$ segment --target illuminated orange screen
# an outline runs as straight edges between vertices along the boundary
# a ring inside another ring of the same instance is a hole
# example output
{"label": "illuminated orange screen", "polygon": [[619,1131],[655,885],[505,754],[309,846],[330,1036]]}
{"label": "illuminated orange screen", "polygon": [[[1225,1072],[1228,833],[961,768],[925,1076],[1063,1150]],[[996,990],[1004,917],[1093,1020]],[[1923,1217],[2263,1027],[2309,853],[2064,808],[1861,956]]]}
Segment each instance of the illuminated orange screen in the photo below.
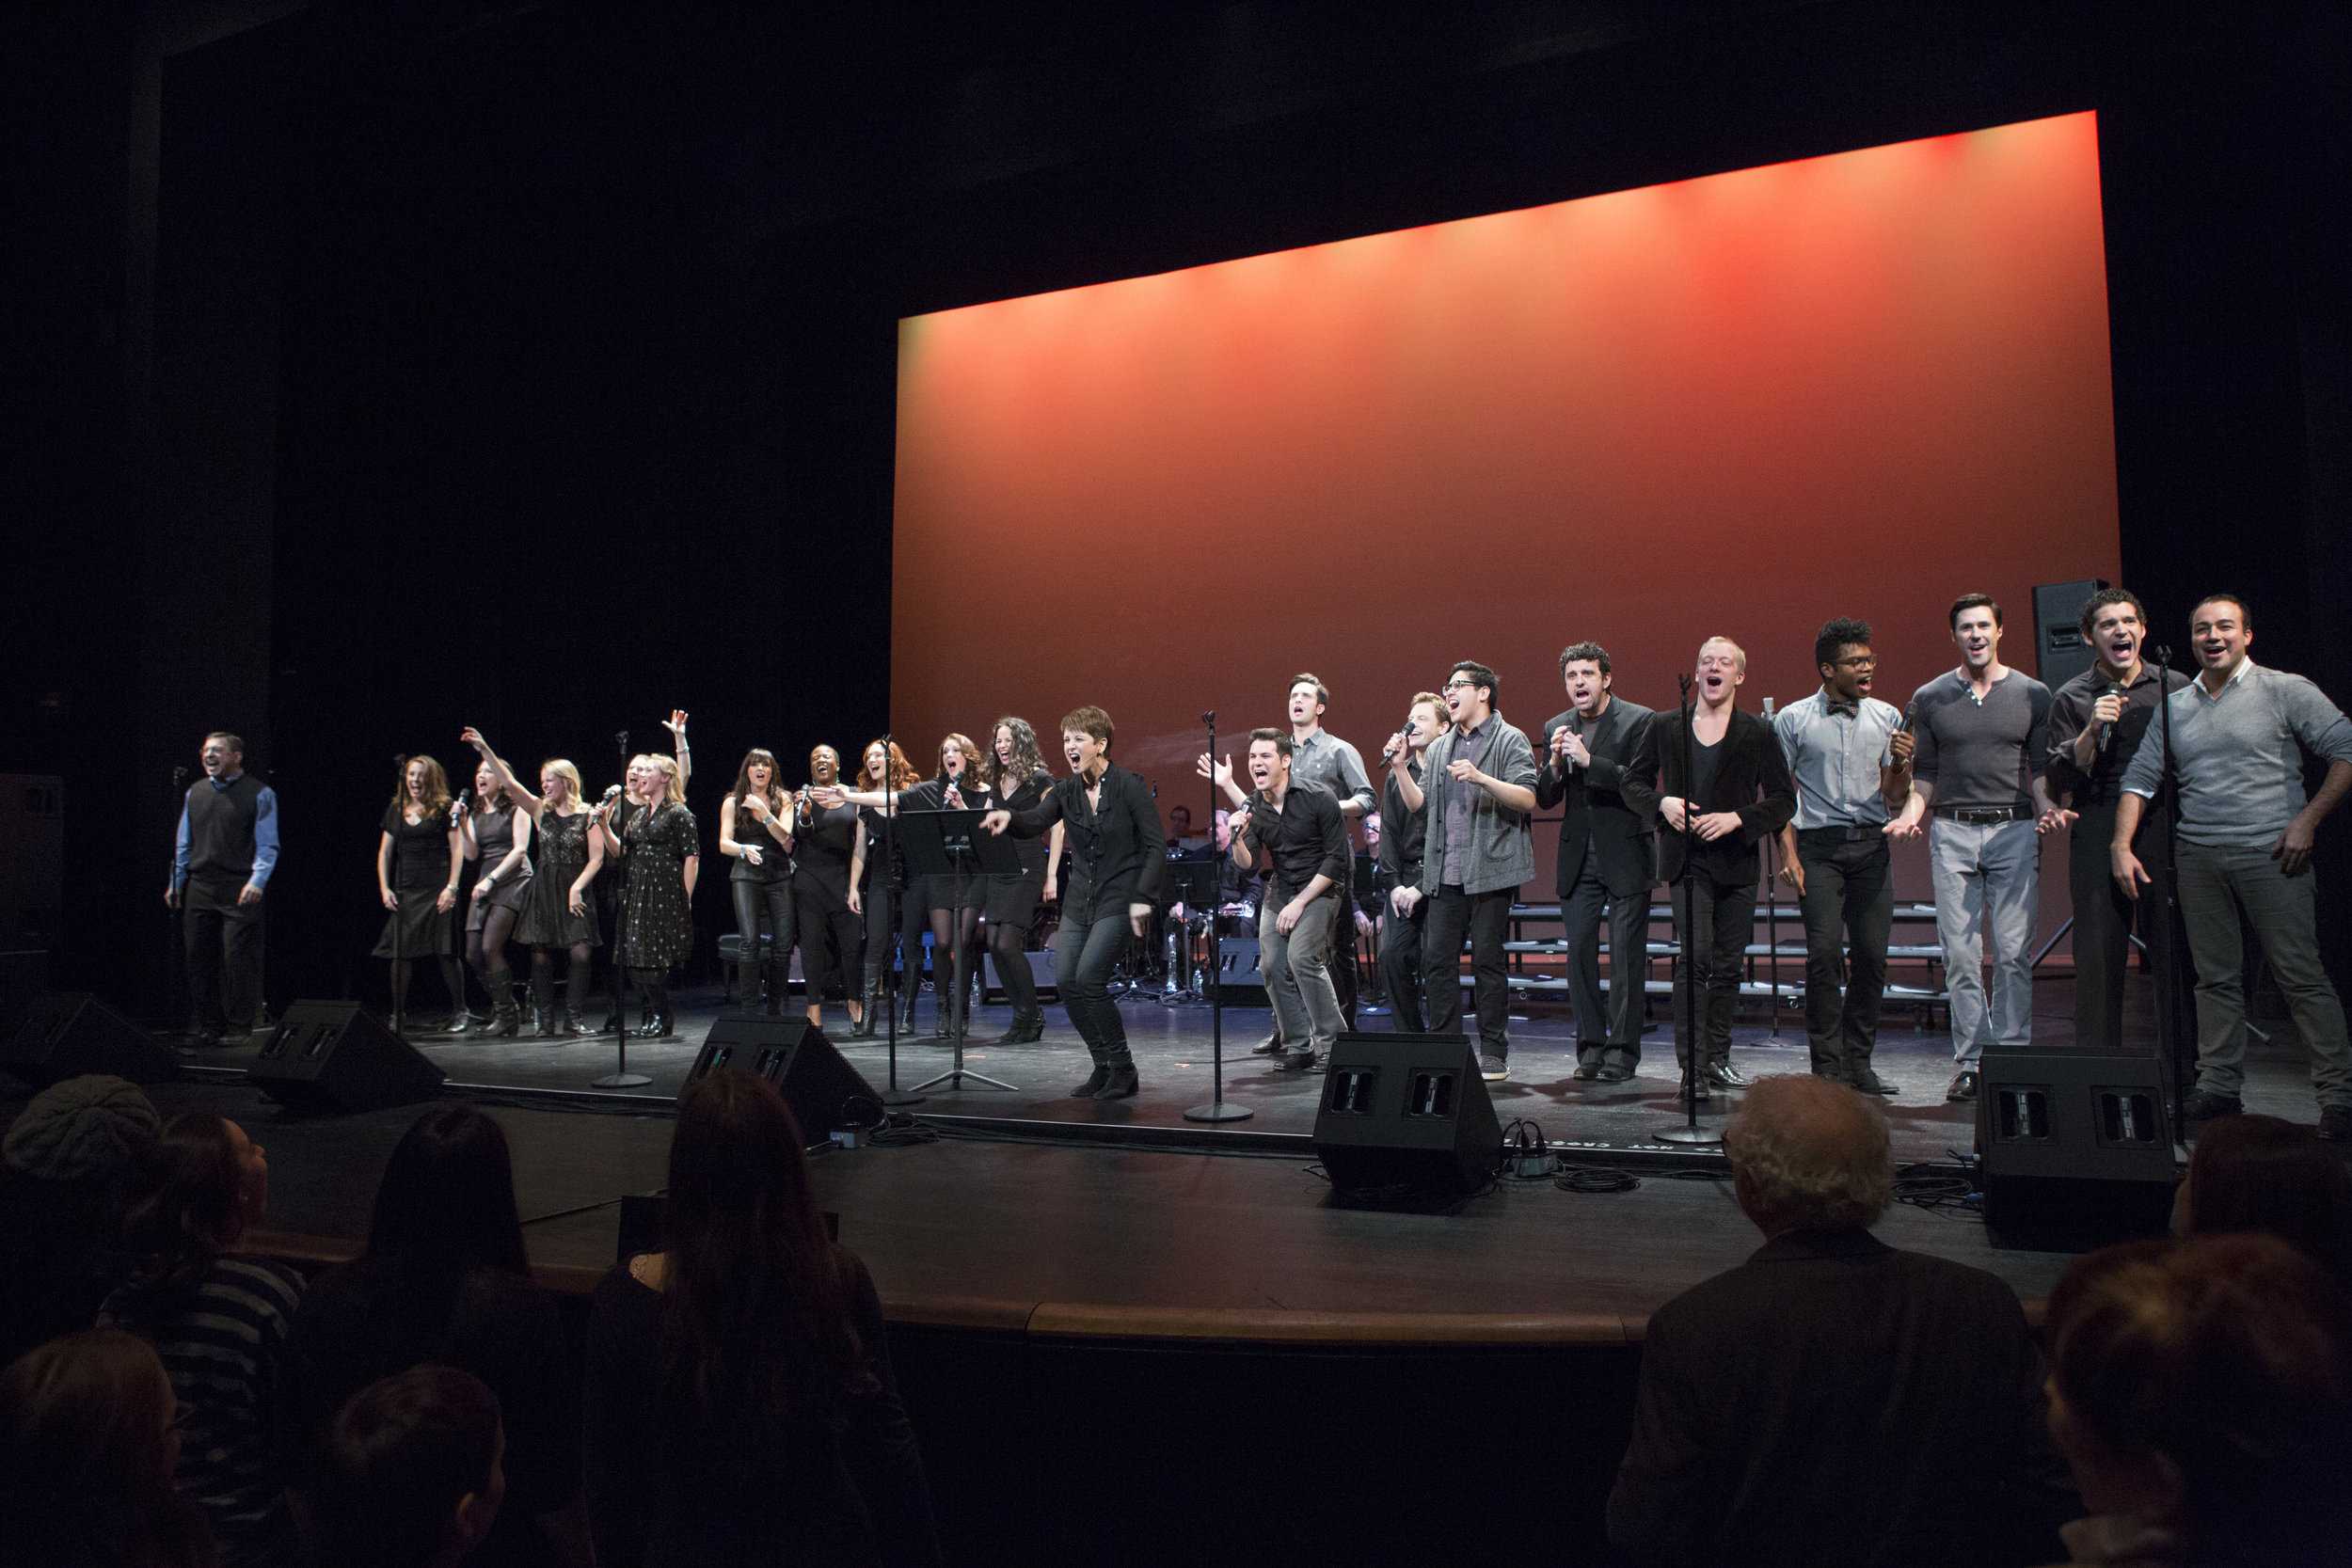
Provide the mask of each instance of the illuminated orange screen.
{"label": "illuminated orange screen", "polygon": [[2008,659],[2033,673],[2032,584],[2119,574],[2119,544],[2095,119],[2085,113],[1722,175],[907,319],[900,325],[892,672],[893,727],[927,772],[937,736],[1017,712],[1038,724],[1057,768],[1053,725],[1079,703],[1102,704],[1119,723],[1118,757],[1200,813],[1205,788],[1189,772],[1211,707],[1225,736],[1281,721],[1289,676],[1312,670],[1335,691],[1327,726],[1375,758],[1417,689],[1436,689],[1455,658],[1480,658],[1502,673],[1506,715],[1528,731],[1565,705],[1556,657],[1573,640],[1607,645],[1621,696],[1668,706],[1703,638],[1728,634],[1751,655],[1743,706],[1814,690],[1813,635],[1826,618],[1854,613],[1876,625],[1881,694],[1896,702],[1954,660],[1945,612],[1957,593],[1989,591],[2009,610]]}

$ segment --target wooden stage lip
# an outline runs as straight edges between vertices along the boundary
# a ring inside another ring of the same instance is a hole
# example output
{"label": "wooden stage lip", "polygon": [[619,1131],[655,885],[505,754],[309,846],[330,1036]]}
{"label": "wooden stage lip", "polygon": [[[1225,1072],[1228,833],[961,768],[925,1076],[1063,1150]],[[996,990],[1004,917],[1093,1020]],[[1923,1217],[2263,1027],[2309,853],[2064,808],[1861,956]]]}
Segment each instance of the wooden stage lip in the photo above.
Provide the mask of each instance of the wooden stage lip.
{"label": "wooden stage lip", "polygon": [[[1301,1346],[1478,1346],[1517,1347],[1638,1345],[1644,1338],[1646,1316],[1598,1313],[1465,1313],[1144,1307],[1009,1301],[960,1296],[885,1296],[882,1301],[885,1320],[894,1324],[1062,1339]],[[312,1269],[351,1261],[363,1248],[345,1240],[278,1231],[256,1231],[247,1239],[250,1250]],[[560,1294],[584,1297],[593,1292],[604,1271],[572,1265],[533,1264],[532,1276],[542,1287]],[[2039,1332],[2045,1303],[2037,1297],[2021,1303],[2030,1324]]]}

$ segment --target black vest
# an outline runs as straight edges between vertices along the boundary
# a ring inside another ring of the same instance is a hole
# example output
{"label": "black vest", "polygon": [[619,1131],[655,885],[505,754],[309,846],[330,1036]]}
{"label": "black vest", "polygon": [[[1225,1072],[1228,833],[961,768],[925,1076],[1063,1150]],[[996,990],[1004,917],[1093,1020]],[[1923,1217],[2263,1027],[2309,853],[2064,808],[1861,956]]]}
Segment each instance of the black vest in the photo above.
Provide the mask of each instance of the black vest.
{"label": "black vest", "polygon": [[224,788],[215,787],[209,779],[195,784],[186,798],[189,831],[188,876],[193,879],[242,883],[250,878],[256,855],[255,832],[261,781],[248,769]]}

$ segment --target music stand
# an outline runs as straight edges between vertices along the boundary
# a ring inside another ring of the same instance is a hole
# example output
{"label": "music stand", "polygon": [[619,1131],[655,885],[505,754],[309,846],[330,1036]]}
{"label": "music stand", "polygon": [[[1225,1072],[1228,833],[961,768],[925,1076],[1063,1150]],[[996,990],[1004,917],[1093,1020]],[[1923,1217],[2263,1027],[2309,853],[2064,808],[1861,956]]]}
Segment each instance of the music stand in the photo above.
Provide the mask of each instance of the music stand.
{"label": "music stand", "polygon": [[[1188,912],[1187,920],[1179,924],[1189,927],[1191,917],[1204,916],[1214,922],[1222,872],[1220,856],[1213,849],[1203,852],[1187,852],[1168,857],[1166,868],[1170,903],[1181,903]],[[1186,983],[1180,986],[1172,971],[1163,989],[1162,1003],[1168,1006],[1197,1005],[1205,999],[1195,982],[1199,977],[1190,963],[1190,931],[1184,930]]]}
{"label": "music stand", "polygon": [[[959,907],[970,877],[993,874],[1018,875],[1023,869],[1015,848],[1004,836],[984,832],[978,825],[985,813],[976,809],[901,812],[899,820],[900,839],[911,878],[955,877]],[[966,1032],[965,1009],[960,1006],[967,955],[964,942],[953,942],[952,989],[943,1000],[952,1019],[953,1065],[950,1070],[912,1087],[914,1094],[945,1082],[959,1091],[967,1078],[979,1085],[1018,1093],[1016,1085],[965,1069],[963,1059]]]}

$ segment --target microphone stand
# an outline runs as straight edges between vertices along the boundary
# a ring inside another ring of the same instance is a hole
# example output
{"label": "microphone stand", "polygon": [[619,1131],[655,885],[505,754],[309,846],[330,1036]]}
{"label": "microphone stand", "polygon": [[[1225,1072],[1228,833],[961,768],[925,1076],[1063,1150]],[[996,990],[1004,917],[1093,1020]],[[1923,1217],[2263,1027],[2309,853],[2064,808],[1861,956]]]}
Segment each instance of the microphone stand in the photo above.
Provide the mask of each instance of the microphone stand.
{"label": "microphone stand", "polygon": [[[2166,805],[2164,819],[2165,854],[2158,897],[2158,916],[2162,921],[2164,963],[2156,976],[2158,996],[2157,1039],[2170,1130],[2176,1143],[2182,1138],[2178,1103],[2185,1094],[2181,1036],[2179,933],[2181,929],[2177,891],[2177,820],[2180,791],[2175,784]],[[2168,645],[2156,648],[2161,757],[2159,794],[2172,778],[2173,759],[2169,677],[2171,651]]]}
{"label": "microphone stand", "polygon": [[[1247,1119],[1255,1114],[1250,1108],[1224,1101],[1222,1094],[1222,976],[1219,911],[1222,899],[1213,894],[1208,913],[1209,937],[1207,978],[1212,1012],[1213,1094],[1211,1101],[1185,1110],[1183,1115],[1187,1121],[1215,1122]],[[1212,776],[1209,786],[1210,820],[1213,825],[1217,799],[1214,771],[1216,750],[1216,712],[1208,709],[1200,716],[1208,731],[1208,753],[1212,760]],[[1221,891],[1223,870],[1219,866],[1216,886]]]}
{"label": "microphone stand", "polygon": [[[1763,843],[1765,881],[1767,889],[1768,969],[1770,991],[1771,1042],[1779,1043],[1781,1001],[1778,978],[1777,910],[1777,852],[1778,833],[1766,835]],[[1767,697],[1762,702],[1763,715],[1769,725],[1773,718],[1773,699]]]}
{"label": "microphone stand", "polygon": [[[610,981],[616,1040],[617,1059],[615,1071],[593,1081],[592,1086],[608,1089],[644,1086],[652,1082],[649,1076],[629,1071],[626,1057],[627,1025],[625,972],[620,958],[623,927],[627,919],[626,867],[615,873],[621,879],[617,890]],[[628,773],[629,733],[625,728],[615,735],[625,781]],[[617,831],[613,835],[616,843],[620,836]]]}
{"label": "microphone stand", "polygon": [[[166,1018],[169,1030],[183,1034],[192,1021],[183,1010],[183,997],[186,995],[184,922],[187,884],[181,880],[176,842],[167,869],[167,888],[177,884],[167,925],[167,941],[172,944],[166,964]],[[172,768],[173,787],[185,815],[190,770],[183,765]]]}
{"label": "microphone stand", "polygon": [[[884,913],[890,916],[883,940],[884,958],[882,999],[884,1004],[886,1020],[887,1085],[880,1098],[886,1108],[922,1103],[928,1097],[898,1086],[897,1075],[896,967],[888,961],[889,943],[902,935],[904,921],[903,898],[908,891],[896,888],[895,825],[898,799],[892,771],[893,739],[886,733],[880,741],[884,750],[882,875],[874,879],[884,887]],[[900,961],[913,968],[913,957],[902,952]],[[892,909],[894,894],[900,907]]]}
{"label": "microphone stand", "polygon": [[1703,1044],[1699,1024],[1695,955],[1697,950],[1694,885],[1696,841],[1692,828],[1695,803],[1689,794],[1694,775],[1694,704],[1692,676],[1679,675],[1683,724],[1684,862],[1681,875],[1683,896],[1680,940],[1685,1013],[1679,1031],[1691,1035],[1682,1051],[1683,1066],[1681,1092],[1686,1113],[1686,1123],[1658,1132],[1657,1141],[1677,1145],[1701,1146],[1721,1144],[1720,1134],[1698,1127],[1696,1090],[1699,1056]]}

